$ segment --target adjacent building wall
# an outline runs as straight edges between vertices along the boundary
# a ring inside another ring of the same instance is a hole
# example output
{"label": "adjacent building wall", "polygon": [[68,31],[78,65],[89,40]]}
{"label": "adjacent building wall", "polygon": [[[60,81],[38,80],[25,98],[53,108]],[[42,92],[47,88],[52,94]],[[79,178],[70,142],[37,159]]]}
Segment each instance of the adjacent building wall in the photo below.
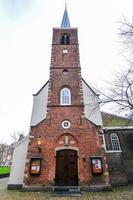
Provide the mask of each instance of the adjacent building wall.
{"label": "adjacent building wall", "polygon": [[8,189],[16,189],[21,188],[23,184],[24,173],[26,158],[27,154],[28,142],[29,138],[28,136],[26,137],[16,145],[14,149],[13,158],[12,162],[11,171],[8,184]]}
{"label": "adjacent building wall", "polygon": [[100,108],[99,106],[100,102],[99,95],[94,92],[87,84],[84,80],[82,80],[83,92],[84,103],[85,115],[86,118],[95,124],[99,126],[102,126],[102,121]]}
{"label": "adjacent building wall", "polygon": [[[108,161],[109,167],[109,171],[111,183],[113,185],[124,185],[128,183],[133,183],[133,142],[133,129],[121,129],[123,128],[116,129],[115,128],[110,130],[106,129],[104,131],[105,140],[106,146],[106,150]],[[111,147],[111,143],[110,136],[111,133],[115,133],[118,136],[121,149],[121,152],[113,151]]]}
{"label": "adjacent building wall", "polygon": [[47,82],[45,86],[44,84],[44,86],[37,94],[33,96],[33,106],[31,118],[31,126],[35,126],[36,125],[40,122],[46,118],[47,111],[48,95],[48,89],[49,83]]}

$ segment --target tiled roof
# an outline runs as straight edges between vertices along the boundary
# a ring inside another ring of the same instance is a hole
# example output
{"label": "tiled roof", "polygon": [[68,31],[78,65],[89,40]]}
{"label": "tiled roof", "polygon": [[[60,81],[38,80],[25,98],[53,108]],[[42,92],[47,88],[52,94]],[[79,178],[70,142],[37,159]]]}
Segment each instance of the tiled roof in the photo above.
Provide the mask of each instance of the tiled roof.
{"label": "tiled roof", "polygon": [[102,114],[103,126],[106,127],[116,127],[133,126],[133,120],[125,118],[126,117],[123,117],[111,114],[103,112],[100,114]]}

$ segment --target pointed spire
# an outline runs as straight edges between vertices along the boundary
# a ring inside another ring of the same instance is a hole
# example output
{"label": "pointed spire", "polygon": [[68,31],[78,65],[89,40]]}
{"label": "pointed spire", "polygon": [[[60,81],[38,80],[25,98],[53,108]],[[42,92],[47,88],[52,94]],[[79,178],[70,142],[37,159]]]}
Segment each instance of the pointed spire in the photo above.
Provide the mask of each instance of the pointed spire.
{"label": "pointed spire", "polygon": [[63,16],[62,23],[61,24],[61,28],[70,28],[70,23],[68,14],[66,2],[65,5],[65,10]]}

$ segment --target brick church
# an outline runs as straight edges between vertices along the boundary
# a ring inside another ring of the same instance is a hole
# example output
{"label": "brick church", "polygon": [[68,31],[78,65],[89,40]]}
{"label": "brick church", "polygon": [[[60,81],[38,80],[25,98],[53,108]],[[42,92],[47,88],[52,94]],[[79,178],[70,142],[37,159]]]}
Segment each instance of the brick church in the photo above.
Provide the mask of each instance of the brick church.
{"label": "brick church", "polygon": [[[85,187],[92,188],[96,186],[110,187],[109,166],[108,168],[109,159],[106,151],[109,151],[105,147],[104,129],[107,134],[107,128],[103,128],[102,116],[99,106],[100,99],[96,91],[85,82],[81,75],[81,70],[78,39],[78,29],[71,27],[68,15],[67,8],[65,8],[64,14],[60,28],[53,28],[52,47],[51,53],[50,74],[49,80],[45,84],[33,97],[34,99],[29,135],[21,141],[15,146],[11,174],[9,180],[8,189],[17,188],[43,187],[43,189],[48,188],[64,186],[70,187],[73,186],[79,186],[81,189]],[[122,150],[116,148],[120,146],[114,134],[114,142],[116,153],[119,154]]]}

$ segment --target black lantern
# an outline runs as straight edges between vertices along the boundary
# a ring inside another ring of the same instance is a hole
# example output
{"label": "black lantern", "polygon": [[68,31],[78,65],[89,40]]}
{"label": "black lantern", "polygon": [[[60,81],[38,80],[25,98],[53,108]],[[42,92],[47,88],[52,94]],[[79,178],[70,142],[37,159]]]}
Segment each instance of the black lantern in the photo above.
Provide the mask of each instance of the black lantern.
{"label": "black lantern", "polygon": [[38,151],[41,152],[43,150],[41,149],[42,139],[40,135],[37,140],[38,147]]}

